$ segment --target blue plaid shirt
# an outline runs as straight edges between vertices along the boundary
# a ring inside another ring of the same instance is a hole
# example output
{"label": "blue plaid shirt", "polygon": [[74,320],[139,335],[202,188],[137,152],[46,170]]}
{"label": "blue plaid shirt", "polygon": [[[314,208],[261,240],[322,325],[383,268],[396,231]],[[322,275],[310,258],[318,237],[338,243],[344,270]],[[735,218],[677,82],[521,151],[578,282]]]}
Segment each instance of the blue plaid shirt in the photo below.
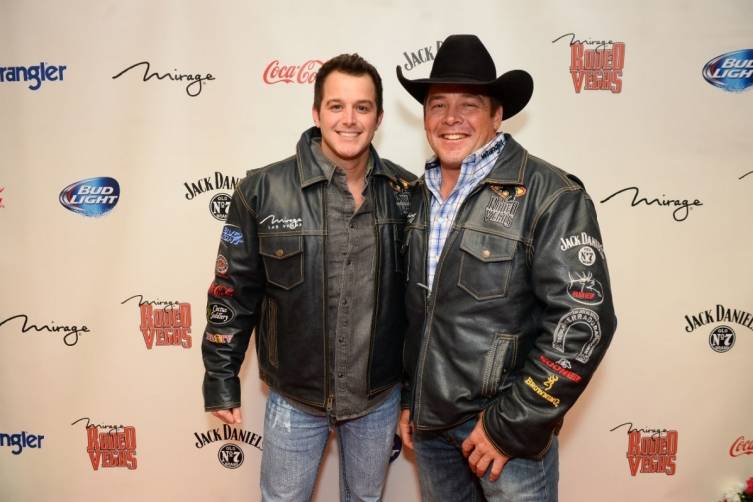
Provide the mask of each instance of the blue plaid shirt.
{"label": "blue plaid shirt", "polygon": [[444,244],[460,207],[467,196],[491,171],[505,145],[504,134],[499,133],[488,143],[464,159],[462,163],[459,178],[450,195],[445,201],[441,200],[440,190],[442,178],[440,164],[436,156],[426,163],[425,181],[427,189],[432,193],[430,215],[431,223],[428,249],[427,272],[428,288],[431,290],[436,269]]}

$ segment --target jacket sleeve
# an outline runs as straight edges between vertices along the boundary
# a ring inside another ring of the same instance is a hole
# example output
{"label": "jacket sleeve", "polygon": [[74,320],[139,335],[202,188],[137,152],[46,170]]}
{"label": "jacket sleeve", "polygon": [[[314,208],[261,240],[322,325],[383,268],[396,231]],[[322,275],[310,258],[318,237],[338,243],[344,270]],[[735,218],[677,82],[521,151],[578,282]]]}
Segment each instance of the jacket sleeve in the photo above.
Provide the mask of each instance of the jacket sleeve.
{"label": "jacket sleeve", "polygon": [[258,247],[256,215],[243,193],[243,186],[249,182],[248,177],[239,184],[233,195],[226,223],[222,231],[215,271],[215,276],[208,293],[207,323],[202,342],[202,353],[205,369],[203,388],[206,411],[239,407],[241,401],[239,373],[253,330],[257,323],[260,303],[264,293],[265,275]]}
{"label": "jacket sleeve", "polygon": [[593,202],[582,189],[573,188],[560,191],[541,210],[533,232],[533,246],[529,254],[532,286],[538,307],[533,319],[535,336],[521,369],[510,375],[511,385],[485,411],[483,418],[484,430],[498,449],[507,456],[539,458],[545,454],[566,413],[586,387],[610,343],[616,324],[606,260]]}

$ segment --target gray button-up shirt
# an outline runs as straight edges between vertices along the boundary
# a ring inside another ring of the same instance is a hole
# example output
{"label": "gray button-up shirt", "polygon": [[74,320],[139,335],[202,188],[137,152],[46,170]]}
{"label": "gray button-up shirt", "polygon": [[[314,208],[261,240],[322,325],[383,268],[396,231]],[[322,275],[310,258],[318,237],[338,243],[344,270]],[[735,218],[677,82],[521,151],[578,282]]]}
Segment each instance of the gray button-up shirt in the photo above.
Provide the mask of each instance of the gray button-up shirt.
{"label": "gray button-up shirt", "polygon": [[388,390],[369,400],[368,395],[367,375],[375,297],[376,238],[374,222],[373,205],[367,189],[373,161],[369,158],[363,204],[356,211],[354,199],[347,186],[345,173],[334,165],[323,155],[319,141],[311,144],[314,157],[329,180],[326,192],[326,210],[327,234],[325,239],[327,276],[327,337],[328,348],[327,361],[329,392],[327,401],[328,413],[297,402],[292,403],[304,412],[321,416],[328,415],[334,420],[345,420],[363,416],[380,404],[388,396]]}

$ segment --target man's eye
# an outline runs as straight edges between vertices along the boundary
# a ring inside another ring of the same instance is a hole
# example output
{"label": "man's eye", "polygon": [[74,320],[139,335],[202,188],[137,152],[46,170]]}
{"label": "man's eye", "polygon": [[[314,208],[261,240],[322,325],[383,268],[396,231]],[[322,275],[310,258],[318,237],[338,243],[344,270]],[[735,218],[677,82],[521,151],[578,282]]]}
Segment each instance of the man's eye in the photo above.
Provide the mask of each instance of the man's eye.
{"label": "man's eye", "polygon": [[330,105],[330,110],[335,111],[339,111],[342,109],[342,105],[336,104],[332,105]]}
{"label": "man's eye", "polygon": [[370,107],[367,105],[359,105],[356,107],[357,111],[365,113],[370,111]]}

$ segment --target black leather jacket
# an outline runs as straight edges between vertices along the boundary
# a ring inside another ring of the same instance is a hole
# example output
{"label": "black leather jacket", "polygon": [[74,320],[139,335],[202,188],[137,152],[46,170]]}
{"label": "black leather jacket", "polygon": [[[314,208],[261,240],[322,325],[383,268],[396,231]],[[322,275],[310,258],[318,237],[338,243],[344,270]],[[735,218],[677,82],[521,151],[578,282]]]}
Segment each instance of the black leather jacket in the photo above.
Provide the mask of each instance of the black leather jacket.
{"label": "black leather jacket", "polygon": [[426,264],[431,196],[421,178],[413,194],[406,237],[405,252],[408,270],[407,305],[409,322],[404,357],[409,387],[404,388],[404,406],[411,406],[413,423],[418,430],[437,430],[453,427],[484,411],[482,426],[498,450],[509,457],[540,458],[547,451],[553,434],[560,429],[564,414],[581,394],[607,349],[616,326],[606,262],[593,203],[578,179],[528,153],[510,136],[492,172],[470,194],[460,208],[438,262],[431,292],[426,290]]}
{"label": "black leather jacket", "polygon": [[[238,375],[253,329],[257,331],[256,348],[261,378],[276,391],[303,403],[324,410],[328,394],[326,317],[327,283],[325,238],[326,232],[326,178],[313,157],[310,146],[312,139],[321,135],[317,128],[311,128],[301,136],[295,156],[249,173],[236,187],[220,244],[214,282],[208,295],[207,326],[202,343],[202,352],[206,369],[203,387],[206,410],[225,409],[240,406],[240,384]],[[403,301],[405,278],[400,252],[409,199],[409,181],[416,177],[386,159],[380,159],[372,147],[373,165],[367,191],[373,202],[376,240],[376,288],[368,372],[369,397],[401,381],[401,353],[406,321]]]}

